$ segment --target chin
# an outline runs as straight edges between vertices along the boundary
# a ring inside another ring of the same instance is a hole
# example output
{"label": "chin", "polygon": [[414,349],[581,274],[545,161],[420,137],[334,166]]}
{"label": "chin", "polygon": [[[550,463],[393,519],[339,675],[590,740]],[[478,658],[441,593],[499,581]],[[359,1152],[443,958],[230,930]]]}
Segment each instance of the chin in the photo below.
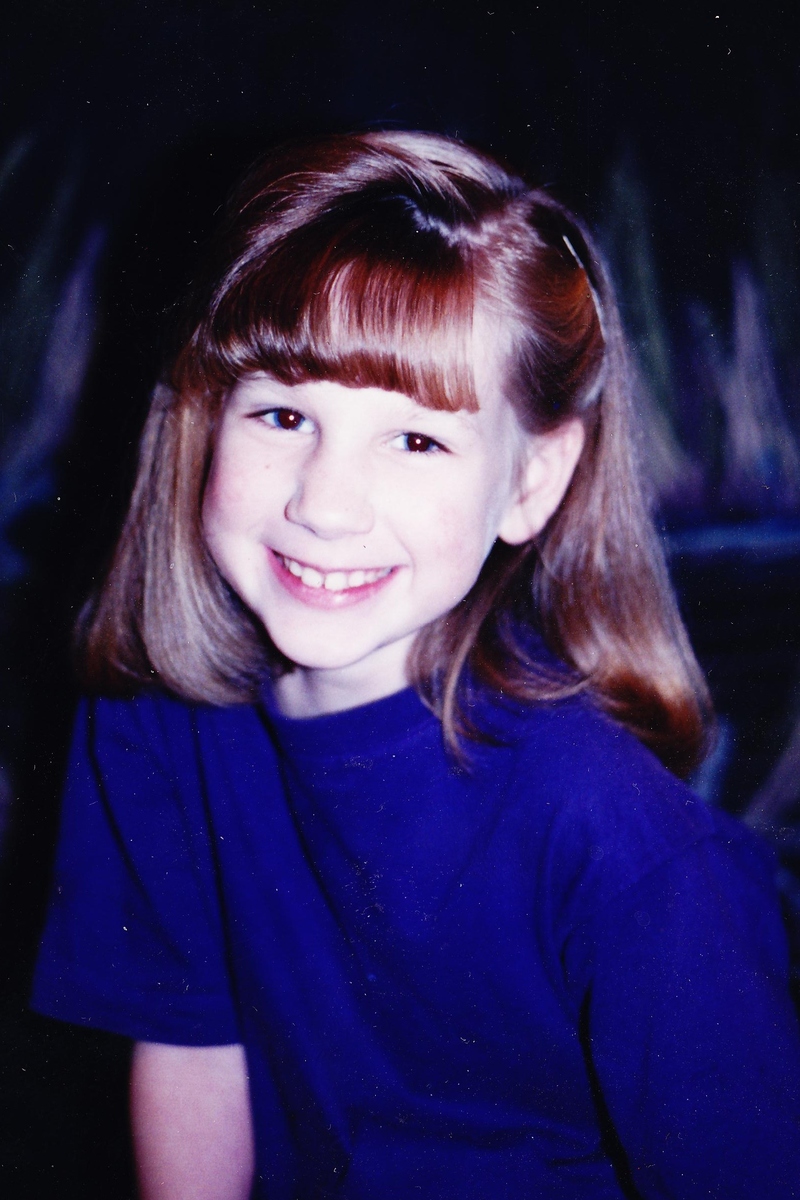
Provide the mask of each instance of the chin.
{"label": "chin", "polygon": [[291,639],[279,639],[270,635],[273,643],[282,655],[298,668],[311,671],[344,669],[354,665],[361,659],[362,655],[342,654],[329,645],[321,646],[313,646],[298,644]]}

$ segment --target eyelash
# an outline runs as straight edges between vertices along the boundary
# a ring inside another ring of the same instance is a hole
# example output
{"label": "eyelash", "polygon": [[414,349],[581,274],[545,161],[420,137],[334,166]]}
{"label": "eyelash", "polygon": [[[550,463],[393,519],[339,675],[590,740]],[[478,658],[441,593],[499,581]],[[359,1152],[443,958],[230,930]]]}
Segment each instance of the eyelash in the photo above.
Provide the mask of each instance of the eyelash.
{"label": "eyelash", "polygon": [[[286,408],[275,408],[256,414],[260,419],[271,428],[279,429],[285,432],[297,432],[310,420],[298,411]],[[447,452],[444,446],[428,435],[412,431],[401,433],[395,440],[401,440],[405,443],[404,448],[407,453],[414,454],[427,455],[443,452]],[[281,418],[296,421],[296,423],[284,424]]]}
{"label": "eyelash", "polygon": [[[405,450],[409,453],[425,455],[445,451],[444,447],[430,436],[410,431],[398,436],[406,443]],[[415,440],[425,445],[413,447],[407,444]]]}

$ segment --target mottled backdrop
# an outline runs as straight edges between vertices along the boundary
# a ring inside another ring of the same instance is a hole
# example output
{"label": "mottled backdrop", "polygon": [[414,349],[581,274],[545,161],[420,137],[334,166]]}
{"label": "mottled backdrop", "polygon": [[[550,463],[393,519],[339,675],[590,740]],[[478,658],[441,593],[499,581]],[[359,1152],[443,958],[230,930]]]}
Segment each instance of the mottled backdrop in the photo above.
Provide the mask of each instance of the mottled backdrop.
{"label": "mottled backdrop", "polygon": [[0,1191],[4,1197],[124,1200],[132,1187],[124,1122],[126,1045],[113,1038],[63,1028],[25,1012],[25,995],[54,838],[58,784],[74,698],[68,650],[70,624],[110,545],[130,478],[133,450],[170,319],[230,184],[265,144],[294,132],[373,126],[426,126],[482,144],[554,189],[593,223],[612,261],[640,376],[643,454],[685,614],[721,713],[716,751],[695,783],[709,801],[741,814],[778,843],[786,907],[800,913],[800,258],[800,96],[794,7],[786,4],[527,3],[369,3],[365,0],[265,4],[240,0],[19,0],[4,14],[0,50],[0,898],[3,992],[0,1001]]}

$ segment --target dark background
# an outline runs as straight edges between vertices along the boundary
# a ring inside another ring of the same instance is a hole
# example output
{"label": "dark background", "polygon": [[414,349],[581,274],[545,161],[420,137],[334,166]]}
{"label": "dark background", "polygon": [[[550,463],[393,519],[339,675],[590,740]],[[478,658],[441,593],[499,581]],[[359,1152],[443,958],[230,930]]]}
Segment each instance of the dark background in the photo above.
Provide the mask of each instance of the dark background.
{"label": "dark background", "polygon": [[799,63],[794,5],[753,4],[504,3],[310,3],[29,0],[4,13],[0,58],[0,883],[0,1189],[4,1197],[126,1197],[132,1187],[123,1113],[127,1047],[115,1038],[62,1027],[27,1013],[25,1000],[55,834],[57,794],[74,698],[67,643],[75,610],[98,570],[122,511],[136,440],[172,311],[190,282],[195,260],[235,177],[272,140],[296,133],[364,127],[422,127],[457,135],[506,158],[535,181],[552,187],[594,225],[611,261],[639,369],[644,457],[687,623],[709,677],[721,719],[717,749],[696,782],[705,797],[759,825],[781,852],[780,882],[789,912],[798,906],[800,775],[800,448]]}

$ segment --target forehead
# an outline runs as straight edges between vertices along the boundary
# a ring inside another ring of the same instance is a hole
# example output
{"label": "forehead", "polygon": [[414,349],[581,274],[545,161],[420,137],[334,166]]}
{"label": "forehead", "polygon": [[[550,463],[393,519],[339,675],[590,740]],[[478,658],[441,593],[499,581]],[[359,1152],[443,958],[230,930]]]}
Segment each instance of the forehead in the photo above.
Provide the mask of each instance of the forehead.
{"label": "forehead", "polygon": [[[349,391],[370,391],[396,396],[397,402],[466,417],[480,410],[496,410],[507,403],[506,382],[510,340],[501,322],[480,304],[471,313],[467,328],[454,331],[454,339],[459,344],[458,361],[454,362],[451,356],[453,348],[439,330],[434,340],[438,346],[424,345],[423,361],[419,361],[420,339],[412,336],[405,340],[396,328],[388,345],[380,337],[369,347],[362,347],[360,361],[354,362],[351,354],[339,356],[334,352],[322,363],[314,355],[289,353],[267,356],[265,361],[246,361],[239,364],[239,378],[233,380],[225,391],[229,400],[251,398],[258,392],[300,397],[306,388],[318,384],[338,385]],[[312,394],[323,395],[327,389],[312,387]],[[429,351],[438,349],[440,354],[431,356]]]}

